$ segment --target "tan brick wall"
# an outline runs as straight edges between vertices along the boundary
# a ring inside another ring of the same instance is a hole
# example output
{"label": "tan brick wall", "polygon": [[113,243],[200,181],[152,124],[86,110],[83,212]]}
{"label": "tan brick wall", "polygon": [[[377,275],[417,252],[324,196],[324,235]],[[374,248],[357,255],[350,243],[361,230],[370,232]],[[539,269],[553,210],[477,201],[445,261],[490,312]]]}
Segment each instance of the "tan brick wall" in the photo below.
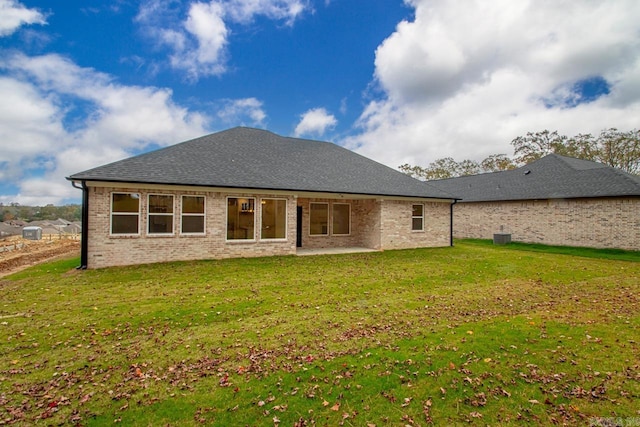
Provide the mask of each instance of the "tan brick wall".
{"label": "tan brick wall", "polygon": [[450,245],[450,203],[430,202],[424,203],[424,231],[412,231],[412,205],[418,202],[394,201],[384,201],[381,210],[381,245],[383,249],[400,249],[424,247],[438,247]]}
{"label": "tan brick wall", "polygon": [[454,234],[456,238],[473,238],[492,239],[495,232],[511,233],[513,241],[559,245],[640,250],[640,199],[601,198],[599,199],[583,199],[466,203],[457,203],[454,208]]}
{"label": "tan brick wall", "polygon": [[[212,192],[153,190],[134,191],[141,194],[140,236],[110,236],[110,205],[112,192],[133,192],[129,189],[115,188],[97,188],[93,187],[89,189],[88,256],[87,263],[89,268],[182,260],[212,259],[295,254],[296,232],[296,201],[294,197],[262,195],[258,197],[251,194],[242,193],[228,194]],[[226,201],[228,195],[235,197],[256,197],[255,223],[257,237],[260,230],[259,197],[287,198],[287,241],[264,240],[248,241],[226,241]],[[174,234],[169,236],[147,236],[147,217],[146,202],[148,194],[174,194]],[[180,235],[180,204],[179,199],[181,195],[205,195],[205,228],[206,232],[204,236],[194,236]]]}
{"label": "tan brick wall", "polygon": [[[378,249],[393,249],[442,246],[449,246],[449,203],[425,203],[425,231],[415,232],[411,230],[411,215],[413,202],[365,199],[297,199],[293,196],[259,195],[244,193],[226,193],[207,191],[135,190],[120,188],[90,187],[89,192],[88,250],[87,267],[92,268],[183,260],[213,259],[296,254],[296,240],[297,206],[302,206],[302,248],[363,247]],[[311,236],[309,232],[309,207],[311,202],[327,202],[330,207],[330,228],[333,203],[348,203],[351,207],[351,233],[347,235]],[[255,197],[256,210],[255,217],[256,241],[226,241],[227,196],[236,197]],[[110,215],[111,196],[112,192],[139,193],[141,202],[138,236],[110,236]],[[287,200],[287,241],[261,240],[259,236],[260,224],[260,198],[283,198]],[[174,235],[151,235],[147,234],[147,198],[149,194],[174,194]],[[205,196],[205,236],[180,235],[181,195],[196,195]]]}
{"label": "tan brick wall", "polygon": [[[365,247],[375,249],[380,249],[379,215],[379,208],[380,202],[369,199],[365,200],[339,199],[299,198],[297,206],[301,206],[303,211],[302,224],[302,248],[358,247]],[[310,203],[329,203],[329,229],[327,235],[310,235],[309,224]],[[351,231],[349,235],[333,235],[331,228],[333,210],[332,208],[334,204],[343,204],[345,203],[351,205]]]}

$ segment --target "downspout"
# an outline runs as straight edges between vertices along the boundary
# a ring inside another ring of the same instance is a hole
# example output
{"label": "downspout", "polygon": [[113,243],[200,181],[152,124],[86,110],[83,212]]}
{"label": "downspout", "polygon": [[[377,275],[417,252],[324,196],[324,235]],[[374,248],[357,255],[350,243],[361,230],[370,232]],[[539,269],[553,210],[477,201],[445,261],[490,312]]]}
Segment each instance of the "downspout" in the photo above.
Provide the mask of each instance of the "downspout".
{"label": "downspout", "polygon": [[82,189],[82,214],[81,243],[81,255],[80,264],[76,269],[83,270],[87,269],[88,251],[88,217],[89,219],[88,210],[88,188],[85,181],[80,181],[81,187],[77,186],[75,181],[72,181],[73,188]]}
{"label": "downspout", "polygon": [[457,199],[454,199],[452,203],[450,205],[450,246],[453,247],[454,245],[454,217],[454,206],[457,202]]}

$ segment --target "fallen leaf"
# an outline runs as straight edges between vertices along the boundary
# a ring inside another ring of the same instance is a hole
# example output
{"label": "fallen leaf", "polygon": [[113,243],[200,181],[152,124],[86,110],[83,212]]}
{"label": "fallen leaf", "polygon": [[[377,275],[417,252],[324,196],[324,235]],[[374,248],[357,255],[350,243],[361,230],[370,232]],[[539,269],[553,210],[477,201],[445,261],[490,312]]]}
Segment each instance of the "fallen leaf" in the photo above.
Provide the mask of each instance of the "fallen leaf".
{"label": "fallen leaf", "polygon": [[330,410],[337,411],[340,409],[340,403],[338,402],[332,406]]}

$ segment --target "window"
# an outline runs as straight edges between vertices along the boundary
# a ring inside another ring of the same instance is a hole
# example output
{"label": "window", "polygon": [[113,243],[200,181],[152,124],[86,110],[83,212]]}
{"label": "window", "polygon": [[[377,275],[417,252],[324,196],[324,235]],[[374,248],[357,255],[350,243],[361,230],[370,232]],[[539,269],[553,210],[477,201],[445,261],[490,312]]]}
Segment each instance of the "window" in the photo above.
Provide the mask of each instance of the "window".
{"label": "window", "polygon": [[251,198],[237,198],[229,197],[227,200],[227,240],[254,240],[255,215],[255,199]]}
{"label": "window", "polygon": [[111,234],[118,235],[135,235],[139,234],[140,196],[138,193],[112,193],[111,214]]}
{"label": "window", "polygon": [[413,204],[412,207],[412,231],[424,231],[424,206],[421,204]]}
{"label": "window", "polygon": [[148,197],[148,234],[173,234],[174,214],[174,195],[156,195],[150,194]]}
{"label": "window", "polygon": [[181,234],[205,234],[205,196],[182,196],[181,227]]}
{"label": "window", "polygon": [[341,204],[333,204],[332,207],[333,211],[332,224],[332,235],[350,235],[350,204]]}
{"label": "window", "polygon": [[326,203],[310,203],[310,235],[328,235],[328,223],[329,205]]}
{"label": "window", "polygon": [[286,239],[286,200],[282,199],[262,199],[261,204],[261,239]]}

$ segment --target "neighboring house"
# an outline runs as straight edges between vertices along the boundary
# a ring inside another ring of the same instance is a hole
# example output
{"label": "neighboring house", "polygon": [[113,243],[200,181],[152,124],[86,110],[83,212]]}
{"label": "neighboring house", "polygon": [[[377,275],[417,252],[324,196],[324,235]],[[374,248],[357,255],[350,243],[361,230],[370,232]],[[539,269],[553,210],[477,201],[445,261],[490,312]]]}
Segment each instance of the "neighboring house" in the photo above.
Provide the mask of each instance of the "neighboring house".
{"label": "neighboring house", "polygon": [[262,130],[247,128],[233,128],[79,173],[66,178],[83,191],[82,268],[94,268],[118,265],[184,260],[296,254],[297,248],[362,247],[376,250],[446,246],[452,243],[451,225],[453,196],[332,143],[284,137]]}
{"label": "neighboring house", "polygon": [[72,222],[74,223],[70,223],[62,228],[62,231],[67,234],[80,234],[82,228],[80,223]]}
{"label": "neighboring house", "polygon": [[0,222],[0,238],[17,235],[21,235],[23,227],[18,225],[13,225],[12,222]]}
{"label": "neighboring house", "polygon": [[427,182],[431,185],[462,198],[454,207],[454,237],[459,238],[474,238],[491,239],[495,233],[510,233],[513,241],[559,245],[640,250],[640,177],[594,162],[551,154],[524,166],[513,170]]}

